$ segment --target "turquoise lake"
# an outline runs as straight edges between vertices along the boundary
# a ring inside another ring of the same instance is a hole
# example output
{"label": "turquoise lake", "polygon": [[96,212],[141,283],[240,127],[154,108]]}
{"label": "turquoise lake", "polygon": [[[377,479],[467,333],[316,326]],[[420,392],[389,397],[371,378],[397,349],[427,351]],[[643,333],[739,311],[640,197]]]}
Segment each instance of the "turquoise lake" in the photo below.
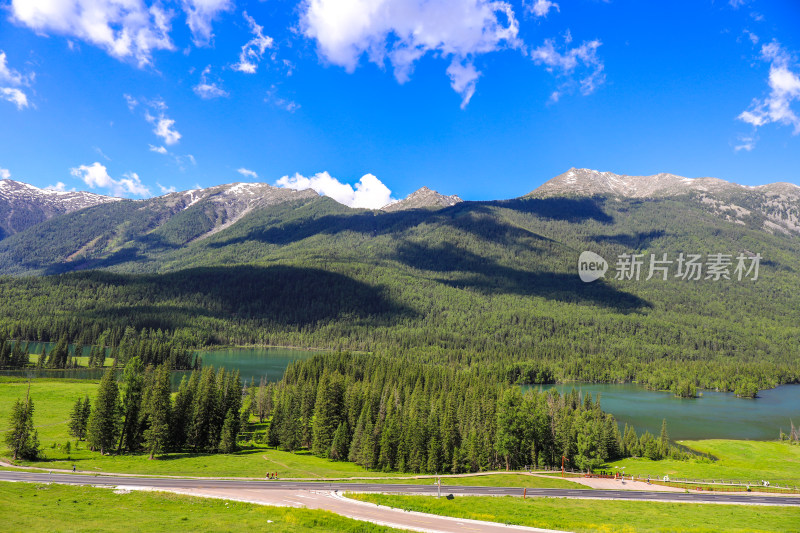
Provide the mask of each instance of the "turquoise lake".
{"label": "turquoise lake", "polygon": [[781,430],[788,432],[792,419],[797,427],[800,423],[800,385],[785,385],[772,389],[760,391],[757,399],[738,399],[734,394],[702,390],[702,397],[691,399],[677,398],[670,393],[647,390],[635,384],[576,384],[535,387],[544,389],[555,388],[561,393],[568,392],[574,388],[595,398],[600,395],[601,408],[614,415],[621,425],[632,424],[640,434],[646,429],[658,437],[661,429],[662,420],[666,419],[670,438],[677,440],[686,440],[715,438],[769,440],[777,439]]}

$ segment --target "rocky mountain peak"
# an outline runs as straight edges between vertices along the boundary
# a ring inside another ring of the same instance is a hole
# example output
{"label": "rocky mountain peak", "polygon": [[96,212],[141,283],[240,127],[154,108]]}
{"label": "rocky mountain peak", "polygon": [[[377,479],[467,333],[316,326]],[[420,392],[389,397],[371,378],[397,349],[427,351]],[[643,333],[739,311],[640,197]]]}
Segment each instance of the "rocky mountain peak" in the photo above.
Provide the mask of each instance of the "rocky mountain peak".
{"label": "rocky mountain peak", "polygon": [[701,203],[705,208],[728,220],[739,223],[757,223],[766,231],[772,233],[800,234],[800,187],[790,183],[777,183],[755,186],[745,186],[715,178],[688,178],[666,173],[647,176],[631,176],[593,170],[572,168],[566,172],[548,181],[527,196],[532,197],[583,196],[596,196],[632,198],[662,198],[690,196],[691,200]]}
{"label": "rocky mountain peak", "polygon": [[68,213],[100,204],[119,200],[119,198],[110,197],[82,191],[64,191],[52,189],[41,189],[29,184],[9,179],[1,179],[0,184],[0,238],[16,233],[55,216]]}
{"label": "rocky mountain peak", "polygon": [[385,205],[381,210],[388,212],[392,212],[411,209],[432,208],[440,208],[453,206],[463,201],[460,197],[453,195],[445,196],[425,186],[424,186],[409,195],[405,199]]}

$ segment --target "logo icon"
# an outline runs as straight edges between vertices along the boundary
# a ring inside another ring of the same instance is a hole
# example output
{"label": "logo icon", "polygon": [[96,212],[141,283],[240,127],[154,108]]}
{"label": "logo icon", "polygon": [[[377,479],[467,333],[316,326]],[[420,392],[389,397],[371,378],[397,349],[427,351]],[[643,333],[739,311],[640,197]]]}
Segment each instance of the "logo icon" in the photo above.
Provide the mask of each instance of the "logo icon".
{"label": "logo icon", "polygon": [[581,281],[588,283],[603,277],[608,269],[608,264],[604,258],[593,252],[589,251],[585,251],[580,254],[578,261],[578,271]]}

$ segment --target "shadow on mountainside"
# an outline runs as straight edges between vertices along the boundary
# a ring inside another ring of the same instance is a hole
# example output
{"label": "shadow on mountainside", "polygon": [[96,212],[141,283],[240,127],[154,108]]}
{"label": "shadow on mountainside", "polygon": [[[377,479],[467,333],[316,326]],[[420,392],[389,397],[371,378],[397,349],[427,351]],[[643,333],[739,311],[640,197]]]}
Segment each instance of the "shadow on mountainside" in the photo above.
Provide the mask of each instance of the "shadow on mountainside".
{"label": "shadow on mountainside", "polygon": [[[422,224],[449,226],[471,232],[480,238],[493,239],[500,237],[502,243],[510,237],[543,237],[499,220],[494,212],[496,208],[507,209],[535,216],[539,218],[577,223],[592,220],[605,224],[613,223],[613,218],[603,211],[601,199],[548,198],[544,199],[521,199],[486,202],[463,202],[450,207],[435,210],[419,209],[387,213],[376,211],[362,211],[350,214],[333,214],[254,228],[242,236],[209,242],[208,247],[219,248],[249,241],[257,241],[275,245],[286,245],[318,235],[336,235],[347,232],[352,232],[374,236],[399,233]],[[470,219],[479,219],[480,223],[470,222]]]}
{"label": "shadow on mountainside", "polygon": [[77,318],[123,320],[136,328],[151,327],[180,327],[198,323],[198,319],[217,319],[301,327],[345,317],[381,324],[415,314],[411,310],[392,301],[380,287],[375,287],[340,274],[318,269],[289,266],[232,266],[188,269],[171,273],[146,275],[124,275],[101,271],[84,272],[49,278],[50,283],[105,294],[91,305],[76,312]]}
{"label": "shadow on mountainside", "polygon": [[595,305],[613,309],[620,312],[630,312],[652,307],[649,302],[634,295],[621,291],[602,282],[589,284],[580,281],[577,273],[539,272],[522,270],[500,264],[495,260],[477,255],[448,243],[436,246],[429,246],[416,243],[404,243],[397,251],[396,260],[414,268],[450,275],[446,277],[435,278],[438,282],[458,288],[467,288],[486,293],[502,293],[541,297],[564,302]]}

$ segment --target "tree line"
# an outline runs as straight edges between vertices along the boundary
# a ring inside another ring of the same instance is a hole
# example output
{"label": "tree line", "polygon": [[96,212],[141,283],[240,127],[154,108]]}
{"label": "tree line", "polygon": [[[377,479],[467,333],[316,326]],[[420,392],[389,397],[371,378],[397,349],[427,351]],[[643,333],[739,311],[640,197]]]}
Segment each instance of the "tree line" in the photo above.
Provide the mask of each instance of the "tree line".
{"label": "tree line", "polygon": [[631,455],[644,455],[655,459],[682,454],[670,444],[665,425],[659,439],[648,433],[638,436],[632,428],[627,428],[623,436],[614,417],[602,411],[599,400],[575,391],[561,396],[557,391],[521,390],[498,381],[494,373],[417,363],[405,357],[396,358],[345,353],[317,356],[294,364],[288,368],[283,380],[274,385],[251,386],[249,404],[259,418],[272,417],[266,437],[268,444],[290,451],[305,448],[320,457],[354,462],[370,469],[436,473],[458,473],[497,469],[517,469],[527,465],[553,467],[560,465],[563,458],[571,467],[583,470],[595,469],[607,461]]}
{"label": "tree line", "polygon": [[91,449],[102,453],[149,453],[151,458],[157,454],[169,451],[213,452],[217,451],[230,452],[236,450],[242,415],[242,388],[238,372],[217,371],[211,367],[193,370],[188,379],[184,375],[174,399],[171,390],[171,370],[168,364],[144,366],[138,356],[133,356],[126,365],[118,384],[113,368],[108,369],[101,380],[93,407],[87,397],[76,401],[70,418],[70,433],[77,438],[85,438]]}
{"label": "tree line", "polygon": [[[186,343],[161,331],[147,330],[136,331],[129,326],[117,334],[108,330],[101,333],[96,342],[86,347],[81,340],[83,336],[77,336],[72,344],[66,334],[61,335],[49,352],[43,342],[34,367],[38,369],[65,369],[78,367],[77,357],[88,356],[87,364],[88,368],[101,368],[105,366],[107,358],[112,358],[114,366],[123,367],[131,358],[136,357],[146,366],[166,364],[177,370],[186,370],[199,367],[200,362]],[[31,350],[31,342],[11,339],[0,330],[0,368],[24,368],[29,366],[29,354]]]}
{"label": "tree line", "polygon": [[[148,453],[151,458],[164,452],[229,453],[238,450],[252,415],[268,425],[262,431],[249,431],[250,438],[289,451],[307,449],[317,456],[338,461],[350,461],[370,469],[407,472],[460,473],[502,469],[518,469],[524,466],[557,467],[563,463],[579,471],[596,469],[607,461],[629,456],[644,456],[653,460],[686,455],[670,444],[665,422],[659,438],[647,432],[639,435],[627,424],[623,433],[613,416],[601,410],[600,399],[574,391],[563,395],[555,391],[523,390],[498,380],[499,371],[466,370],[443,365],[421,364],[405,358],[339,352],[319,355],[291,364],[281,382],[243,387],[238,374],[206,367],[183,377],[175,395],[171,393],[171,369],[167,364],[145,366],[137,356],[131,357],[120,374],[109,367],[101,379],[93,404],[87,396],[76,400],[70,416],[69,433],[101,454]],[[32,399],[16,404],[7,443],[22,458],[35,458],[39,452],[32,421]]]}

